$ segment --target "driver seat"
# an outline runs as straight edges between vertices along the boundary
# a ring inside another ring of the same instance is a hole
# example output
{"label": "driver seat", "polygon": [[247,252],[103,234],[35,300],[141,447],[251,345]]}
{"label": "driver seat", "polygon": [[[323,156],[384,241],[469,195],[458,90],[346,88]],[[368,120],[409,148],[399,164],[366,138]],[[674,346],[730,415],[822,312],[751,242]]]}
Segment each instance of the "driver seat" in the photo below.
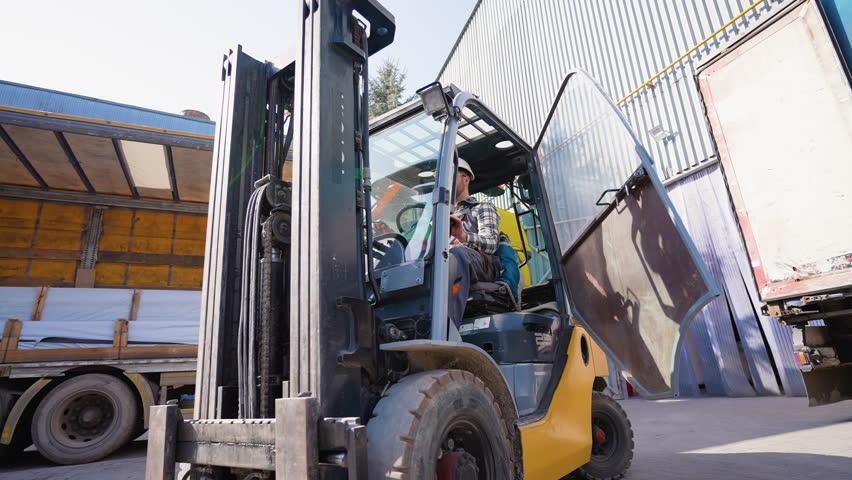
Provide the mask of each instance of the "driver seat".
{"label": "driver seat", "polygon": [[465,310],[464,317],[511,312],[521,310],[521,291],[523,287],[523,278],[520,271],[520,263],[518,255],[512,246],[507,234],[501,233],[500,238],[500,244],[495,254],[500,260],[503,271],[500,277],[494,282],[476,282],[471,285],[469,297]]}

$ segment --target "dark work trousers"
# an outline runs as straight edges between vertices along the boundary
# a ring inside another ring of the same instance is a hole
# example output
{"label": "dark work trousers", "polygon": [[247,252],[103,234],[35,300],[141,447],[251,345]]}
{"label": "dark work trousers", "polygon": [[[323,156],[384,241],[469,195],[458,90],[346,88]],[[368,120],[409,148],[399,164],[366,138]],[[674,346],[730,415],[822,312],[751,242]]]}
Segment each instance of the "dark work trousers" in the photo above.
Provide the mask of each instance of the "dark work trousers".
{"label": "dark work trousers", "polygon": [[471,285],[478,282],[494,282],[499,278],[501,271],[501,266],[498,256],[484,254],[479,251],[463,245],[455,245],[450,247],[449,270],[449,314],[456,327],[460,326],[469,294]]}

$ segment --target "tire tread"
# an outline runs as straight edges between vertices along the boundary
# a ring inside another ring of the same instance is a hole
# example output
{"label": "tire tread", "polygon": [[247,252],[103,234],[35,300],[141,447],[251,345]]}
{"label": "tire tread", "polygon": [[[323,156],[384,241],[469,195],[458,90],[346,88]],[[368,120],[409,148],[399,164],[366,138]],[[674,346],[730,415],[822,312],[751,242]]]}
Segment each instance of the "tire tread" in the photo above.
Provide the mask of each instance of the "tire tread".
{"label": "tire tread", "polygon": [[[138,406],[132,390],[122,381],[114,376],[102,373],[89,373],[69,378],[56,386],[41,400],[34,413],[31,429],[33,442],[41,455],[58,464],[74,464],[87,463],[99,460],[123,446],[133,438],[138,417]],[[74,394],[74,389],[80,390],[85,388],[106,390],[116,398],[116,403],[120,408],[114,415],[115,422],[121,422],[105,441],[93,444],[91,448],[75,449],[60,444],[50,437],[50,417],[53,408],[58,407],[67,396]]]}
{"label": "tire tread", "polygon": [[[417,436],[424,413],[434,402],[437,395],[448,390],[453,385],[466,384],[483,391],[486,397],[490,402],[498,418],[503,418],[501,409],[494,396],[481,380],[469,372],[460,370],[436,370],[407,376],[389,388],[374,410],[372,419],[368,424],[368,441],[378,441],[382,443],[381,451],[399,460],[389,469],[401,475],[393,477],[402,480],[413,480],[412,465]],[[503,440],[511,462],[513,449],[510,443],[509,429],[502,420],[500,426]],[[399,433],[395,438],[391,435],[370,437],[369,431],[397,427]]]}
{"label": "tire tread", "polygon": [[609,476],[601,476],[593,474],[583,467],[581,467],[573,474],[584,480],[618,480],[624,477],[632,462],[634,442],[634,435],[631,422],[621,404],[602,392],[593,392],[592,404],[596,401],[606,403],[611,407],[625,420],[629,433],[630,457],[623,471],[615,475]]}

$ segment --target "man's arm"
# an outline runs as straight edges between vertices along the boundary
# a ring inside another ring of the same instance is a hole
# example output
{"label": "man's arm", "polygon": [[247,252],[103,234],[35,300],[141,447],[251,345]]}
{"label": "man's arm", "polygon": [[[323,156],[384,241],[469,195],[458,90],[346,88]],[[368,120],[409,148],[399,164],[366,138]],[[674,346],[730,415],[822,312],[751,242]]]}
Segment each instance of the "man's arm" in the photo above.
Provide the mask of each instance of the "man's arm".
{"label": "man's arm", "polygon": [[499,245],[499,224],[500,218],[496,207],[489,203],[479,203],[470,212],[476,216],[478,224],[478,232],[468,232],[466,245],[477,248],[482,252],[488,254],[494,254]]}

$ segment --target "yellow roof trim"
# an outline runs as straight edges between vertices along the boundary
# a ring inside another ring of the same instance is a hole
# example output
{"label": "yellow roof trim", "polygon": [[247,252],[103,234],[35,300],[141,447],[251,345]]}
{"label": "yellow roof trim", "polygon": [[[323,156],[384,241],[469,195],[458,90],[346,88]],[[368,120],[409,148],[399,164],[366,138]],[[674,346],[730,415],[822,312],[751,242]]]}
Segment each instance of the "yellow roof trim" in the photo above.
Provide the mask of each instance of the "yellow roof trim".
{"label": "yellow roof trim", "polygon": [[40,111],[32,110],[0,105],[0,110],[39,116],[51,118],[69,120],[87,123],[106,125],[124,128],[154,132],[175,135],[214,140],[214,136],[189,132],[176,131],[157,128],[98,119]]}

